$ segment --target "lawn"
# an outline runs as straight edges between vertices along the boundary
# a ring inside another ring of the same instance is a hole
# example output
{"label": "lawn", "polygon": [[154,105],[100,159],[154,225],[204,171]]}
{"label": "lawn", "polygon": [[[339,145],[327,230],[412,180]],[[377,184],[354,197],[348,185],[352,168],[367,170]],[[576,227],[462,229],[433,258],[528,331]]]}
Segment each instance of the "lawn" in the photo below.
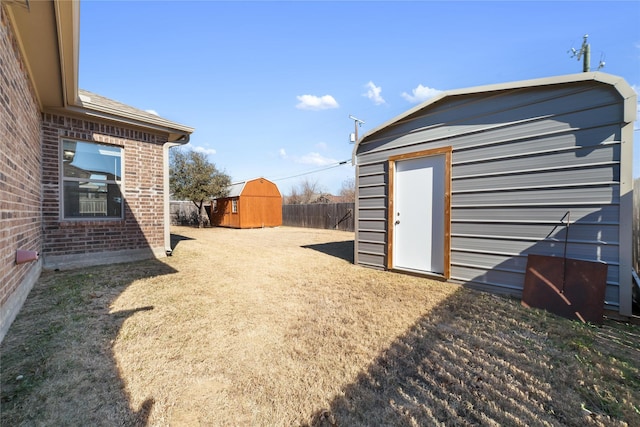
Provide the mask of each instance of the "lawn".
{"label": "lawn", "polygon": [[418,277],[353,266],[353,233],[283,227],[257,230],[173,228],[174,255],[165,259],[43,274],[0,347],[1,391],[0,425],[113,425],[194,426],[200,425],[313,426],[430,425],[593,426],[640,425],[640,327],[608,320],[599,327],[562,319],[543,311],[523,308],[518,301]]}

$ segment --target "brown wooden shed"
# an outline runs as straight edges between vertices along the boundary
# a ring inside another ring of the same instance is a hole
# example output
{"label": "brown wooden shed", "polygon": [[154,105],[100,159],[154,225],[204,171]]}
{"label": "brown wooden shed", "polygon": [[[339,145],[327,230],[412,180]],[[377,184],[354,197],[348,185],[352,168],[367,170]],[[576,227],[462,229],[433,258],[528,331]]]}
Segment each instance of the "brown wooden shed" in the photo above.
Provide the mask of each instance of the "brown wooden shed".
{"label": "brown wooden shed", "polygon": [[276,185],[272,182],[264,178],[257,178],[251,180],[230,184],[228,196],[224,198],[214,199],[211,204],[210,215],[211,225],[235,228],[250,228],[273,227],[282,225],[282,197]]}

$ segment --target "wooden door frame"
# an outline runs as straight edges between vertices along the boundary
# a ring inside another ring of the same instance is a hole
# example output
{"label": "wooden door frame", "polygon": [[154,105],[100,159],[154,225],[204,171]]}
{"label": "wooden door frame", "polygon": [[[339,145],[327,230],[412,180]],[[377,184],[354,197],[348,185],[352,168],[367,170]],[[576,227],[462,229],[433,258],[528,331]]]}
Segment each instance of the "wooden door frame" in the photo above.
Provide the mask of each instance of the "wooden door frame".
{"label": "wooden door frame", "polygon": [[[406,160],[443,155],[445,156],[444,197],[444,246],[443,250],[444,254],[444,270],[442,278],[449,280],[451,271],[450,261],[451,243],[451,186],[452,146],[444,147],[397,155],[389,157],[388,162],[389,185],[388,192],[387,244],[387,270],[393,270],[394,221],[394,208],[395,162]],[[434,273],[424,275],[440,276],[440,275]]]}

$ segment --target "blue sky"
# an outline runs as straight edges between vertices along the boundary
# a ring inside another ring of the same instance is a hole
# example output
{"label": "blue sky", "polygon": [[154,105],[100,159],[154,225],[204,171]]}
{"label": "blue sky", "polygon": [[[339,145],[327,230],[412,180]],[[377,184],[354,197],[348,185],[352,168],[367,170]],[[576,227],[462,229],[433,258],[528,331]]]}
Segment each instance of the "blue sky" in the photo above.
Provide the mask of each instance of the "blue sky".
{"label": "blue sky", "polygon": [[[257,1],[82,1],[80,24],[80,87],[195,128],[189,147],[207,153],[209,159],[236,181],[263,176],[276,182],[284,195],[304,178],[317,182],[326,191],[338,193],[344,180],[354,176],[349,135],[355,129],[349,114],[366,121],[359,129],[360,136],[439,91],[582,72],[582,64],[567,53],[572,47],[580,49],[583,34],[589,34],[592,67],[605,60],[604,72],[621,76],[638,91],[640,84],[640,2],[636,1],[500,1],[496,2],[374,1]],[[634,131],[634,176],[640,176],[640,131]]]}

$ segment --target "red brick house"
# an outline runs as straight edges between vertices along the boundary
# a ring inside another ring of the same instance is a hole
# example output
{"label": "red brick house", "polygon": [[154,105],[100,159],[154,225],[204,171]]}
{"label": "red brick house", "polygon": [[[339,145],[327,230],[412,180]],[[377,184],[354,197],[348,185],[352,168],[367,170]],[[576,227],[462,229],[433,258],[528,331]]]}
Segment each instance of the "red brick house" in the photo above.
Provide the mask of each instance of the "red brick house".
{"label": "red brick house", "polygon": [[[193,129],[78,88],[79,1],[44,0],[35,2],[2,2],[0,8],[0,342],[4,336],[43,268],[61,269],[165,256],[171,250],[169,229],[168,152],[170,147],[187,143]],[[22,263],[17,262],[17,251],[38,252],[39,259]],[[159,212],[156,205],[164,201],[164,209]]]}

